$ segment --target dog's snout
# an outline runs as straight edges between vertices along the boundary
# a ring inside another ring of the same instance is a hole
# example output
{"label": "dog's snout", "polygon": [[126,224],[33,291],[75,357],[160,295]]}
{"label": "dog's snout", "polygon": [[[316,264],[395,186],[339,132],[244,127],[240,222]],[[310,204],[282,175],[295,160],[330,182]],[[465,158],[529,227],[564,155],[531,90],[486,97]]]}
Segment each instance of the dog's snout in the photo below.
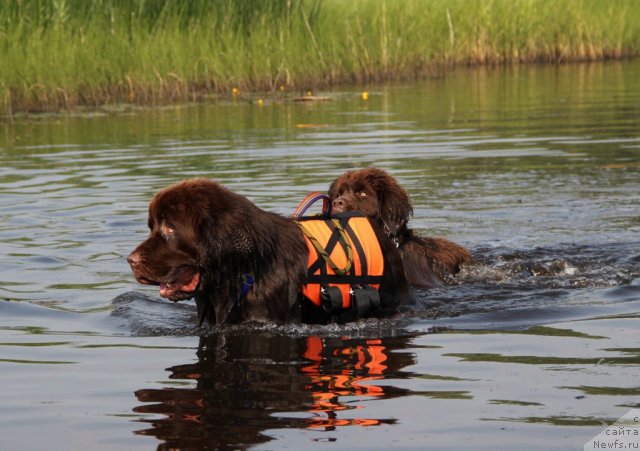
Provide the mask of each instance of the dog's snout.
{"label": "dog's snout", "polygon": [[332,208],[335,210],[340,211],[344,211],[346,207],[346,203],[344,199],[342,197],[338,197],[332,201]]}
{"label": "dog's snout", "polygon": [[141,260],[141,254],[138,250],[134,250],[127,258],[127,260],[130,266],[133,267],[139,264]]}

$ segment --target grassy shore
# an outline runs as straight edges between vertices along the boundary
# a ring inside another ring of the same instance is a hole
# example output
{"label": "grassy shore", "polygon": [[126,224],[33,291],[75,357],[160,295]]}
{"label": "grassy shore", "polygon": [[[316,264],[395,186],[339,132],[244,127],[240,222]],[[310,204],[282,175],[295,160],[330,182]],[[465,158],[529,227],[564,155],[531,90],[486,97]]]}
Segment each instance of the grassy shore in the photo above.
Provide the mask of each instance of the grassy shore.
{"label": "grassy shore", "polygon": [[640,10],[637,0],[227,0],[6,0],[0,2],[0,114],[7,115],[20,111],[46,111],[123,102],[153,104],[197,99],[209,94],[237,88],[244,91],[315,88],[343,82],[363,83],[391,79],[420,77],[455,65],[587,61],[640,55]]}

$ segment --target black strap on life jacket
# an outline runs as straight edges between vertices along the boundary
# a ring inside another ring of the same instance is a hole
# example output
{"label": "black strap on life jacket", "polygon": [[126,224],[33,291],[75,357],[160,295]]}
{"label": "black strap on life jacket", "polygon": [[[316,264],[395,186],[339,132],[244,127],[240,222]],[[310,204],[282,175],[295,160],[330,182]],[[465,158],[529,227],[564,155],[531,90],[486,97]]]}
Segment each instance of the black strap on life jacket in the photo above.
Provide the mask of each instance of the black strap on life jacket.
{"label": "black strap on life jacket", "polygon": [[[340,276],[348,274],[351,269],[353,264],[352,251],[351,247],[347,240],[346,233],[343,224],[338,220],[327,220],[324,221],[332,231],[327,247],[323,247],[313,235],[303,226],[301,226],[304,233],[316,250],[317,255],[323,259],[336,275]],[[347,261],[344,268],[339,268],[329,256],[339,241],[347,258]],[[319,257],[313,265],[313,272],[320,268],[321,261]],[[321,269],[326,272],[326,267],[322,264]]]}
{"label": "black strap on life jacket", "polygon": [[[359,214],[350,213],[346,214],[333,215],[333,219],[337,219],[341,227],[337,227],[331,220],[326,220],[328,225],[332,229],[332,233],[324,249],[325,254],[330,255],[338,244],[342,246],[345,252],[350,248],[349,244],[345,241],[344,235],[340,229],[348,234],[359,257],[361,265],[361,274],[356,274],[356,270],[353,264],[345,274],[328,274],[325,259],[321,257],[321,253],[316,249],[318,252],[318,258],[313,263],[309,265],[307,280],[308,283],[317,283],[326,287],[329,283],[338,284],[348,284],[354,286],[363,286],[382,283],[383,276],[373,276],[368,274],[368,268],[366,260],[366,255],[358,237],[349,224],[349,218],[356,216],[363,216]],[[319,275],[315,273],[319,270]]]}

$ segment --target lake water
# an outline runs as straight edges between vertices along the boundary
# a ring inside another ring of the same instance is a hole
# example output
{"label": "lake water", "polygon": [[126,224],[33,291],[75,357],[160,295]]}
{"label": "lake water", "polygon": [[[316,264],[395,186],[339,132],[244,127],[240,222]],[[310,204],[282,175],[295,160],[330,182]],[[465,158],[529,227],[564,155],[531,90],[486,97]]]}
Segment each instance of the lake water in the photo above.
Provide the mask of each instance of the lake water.
{"label": "lake water", "polygon": [[[40,450],[201,449],[492,449],[577,449],[640,403],[640,63],[623,63],[460,70],[443,78],[416,83],[331,90],[329,102],[297,103],[286,97],[219,99],[208,104],[19,118],[0,127],[0,449]],[[325,189],[344,170],[375,165],[391,172],[410,191],[416,212],[410,224],[423,235],[443,235],[470,248],[476,260],[451,286],[418,292],[418,305],[396,318],[338,326],[290,326],[234,327],[211,330],[195,328],[193,301],[174,304],[161,299],[155,288],[136,285],[124,258],[146,235],[146,207],[154,192],[168,184],[194,175],[213,178],[268,210],[288,215],[308,192]]]}

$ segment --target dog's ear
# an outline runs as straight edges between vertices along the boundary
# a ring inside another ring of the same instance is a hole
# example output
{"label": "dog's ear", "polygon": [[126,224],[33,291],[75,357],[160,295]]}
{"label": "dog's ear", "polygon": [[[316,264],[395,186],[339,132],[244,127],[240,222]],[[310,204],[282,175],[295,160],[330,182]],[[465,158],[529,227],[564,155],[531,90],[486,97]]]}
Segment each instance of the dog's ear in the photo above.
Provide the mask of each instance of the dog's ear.
{"label": "dog's ear", "polygon": [[235,208],[230,192],[221,186],[213,182],[203,181],[191,193],[191,204],[193,208],[191,218],[196,235],[194,241],[198,243],[199,249],[203,263],[207,259],[216,258],[225,253],[229,246],[229,237],[234,235],[235,222],[230,219],[231,213]]}
{"label": "dog's ear", "polygon": [[406,227],[410,216],[413,215],[413,209],[407,191],[388,173],[380,169],[374,168],[367,169],[366,180],[375,191],[378,198],[379,206],[379,214],[390,235],[395,236]]}

